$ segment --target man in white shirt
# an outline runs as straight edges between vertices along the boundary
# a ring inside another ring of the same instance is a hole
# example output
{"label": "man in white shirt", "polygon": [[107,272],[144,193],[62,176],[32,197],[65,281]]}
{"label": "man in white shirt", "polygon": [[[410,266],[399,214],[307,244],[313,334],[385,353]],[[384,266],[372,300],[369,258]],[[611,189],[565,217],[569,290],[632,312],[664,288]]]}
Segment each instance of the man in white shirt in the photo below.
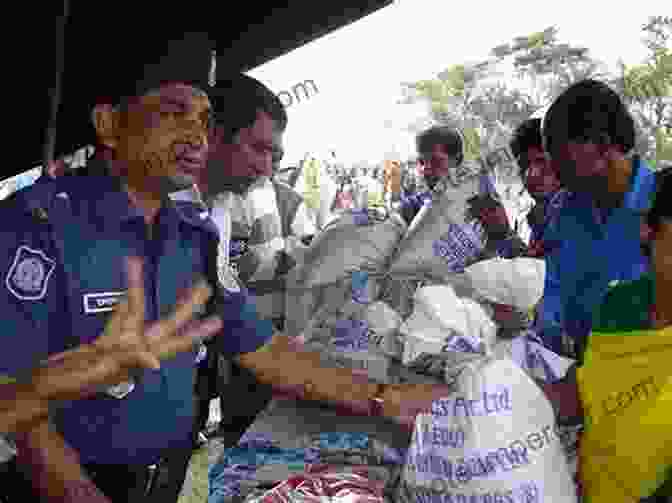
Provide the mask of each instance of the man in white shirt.
{"label": "man in white shirt", "polygon": [[[219,81],[210,94],[217,119],[209,156],[207,173],[199,183],[199,190],[205,201],[215,212],[225,199],[230,211],[230,240],[228,261],[237,273],[238,280],[254,295],[259,318],[272,320],[279,331],[283,329],[285,313],[285,281],[287,272],[296,265],[297,255],[317,231],[301,195],[290,186],[272,179],[274,158],[277,164],[278,153],[282,148],[282,136],[287,124],[286,112],[277,96],[256,79],[242,74],[226,80]],[[230,407],[222,413],[222,430],[235,439],[237,429],[243,430],[266,405],[271,395],[269,386],[261,392],[253,374],[233,365],[223,394],[230,405],[233,395],[241,397],[234,417]],[[224,234],[221,223],[213,214],[213,219],[220,229],[220,235]],[[256,393],[248,393],[249,388],[256,388]]]}

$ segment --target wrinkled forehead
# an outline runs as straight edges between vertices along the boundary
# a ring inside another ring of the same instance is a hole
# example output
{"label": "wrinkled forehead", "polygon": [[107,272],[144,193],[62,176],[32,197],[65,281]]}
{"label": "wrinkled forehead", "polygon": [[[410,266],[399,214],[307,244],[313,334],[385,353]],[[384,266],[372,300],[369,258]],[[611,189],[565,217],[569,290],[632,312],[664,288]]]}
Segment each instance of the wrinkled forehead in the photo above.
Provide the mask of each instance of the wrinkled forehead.
{"label": "wrinkled forehead", "polygon": [[210,100],[206,92],[196,87],[186,84],[177,83],[173,84],[166,84],[143,95],[141,101],[148,103],[171,103],[179,105],[188,106],[198,109],[200,111],[211,110],[211,105]]}

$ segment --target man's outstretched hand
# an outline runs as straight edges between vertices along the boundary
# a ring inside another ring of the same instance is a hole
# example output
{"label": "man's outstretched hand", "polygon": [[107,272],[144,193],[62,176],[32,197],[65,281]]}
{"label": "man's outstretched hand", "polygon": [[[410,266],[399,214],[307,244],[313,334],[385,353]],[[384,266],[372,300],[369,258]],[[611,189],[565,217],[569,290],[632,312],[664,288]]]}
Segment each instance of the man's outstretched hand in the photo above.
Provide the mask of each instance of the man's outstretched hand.
{"label": "man's outstretched hand", "polygon": [[216,334],[223,327],[220,318],[212,317],[202,321],[194,321],[193,316],[211,297],[212,291],[203,280],[191,289],[170,315],[147,326],[145,320],[145,301],[142,260],[138,258],[129,258],[127,267],[128,287],[127,297],[119,304],[106,326],[103,334],[91,344],[83,345],[69,351],[52,356],[46,365],[34,372],[31,379],[33,387],[40,397],[47,400],[71,400],[89,396],[106,387],[113,386],[128,380],[133,371],[139,369],[158,369],[162,360],[192,349],[195,345]]}
{"label": "man's outstretched hand", "polygon": [[417,414],[432,412],[432,403],[437,400],[451,396],[454,392],[454,389],[447,385],[439,384],[399,384],[397,385],[387,385],[382,396],[383,400],[383,415],[393,420],[398,424],[411,432],[414,427]]}

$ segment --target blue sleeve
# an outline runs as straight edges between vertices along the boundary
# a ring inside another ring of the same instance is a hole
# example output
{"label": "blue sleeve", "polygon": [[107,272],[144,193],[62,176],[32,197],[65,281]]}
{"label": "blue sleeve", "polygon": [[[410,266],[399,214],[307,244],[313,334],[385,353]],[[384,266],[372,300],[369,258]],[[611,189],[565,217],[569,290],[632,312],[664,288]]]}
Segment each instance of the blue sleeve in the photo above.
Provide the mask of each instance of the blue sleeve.
{"label": "blue sleeve", "polygon": [[[64,327],[69,327],[68,319],[61,319],[64,315],[58,301],[64,297],[59,292],[63,272],[52,244],[47,226],[38,222],[16,204],[0,205],[0,280],[0,316],[2,321],[0,335],[0,375],[14,377],[37,366],[51,354],[64,350]],[[59,327],[53,331],[49,327]]]}
{"label": "blue sleeve", "polygon": [[215,314],[221,317],[224,325],[222,332],[213,339],[212,346],[216,351],[226,357],[232,357],[240,354],[253,352],[270,342],[273,335],[273,326],[271,320],[263,320],[259,318],[253,299],[246,290],[243,289],[239,292],[223,291],[218,300]]}

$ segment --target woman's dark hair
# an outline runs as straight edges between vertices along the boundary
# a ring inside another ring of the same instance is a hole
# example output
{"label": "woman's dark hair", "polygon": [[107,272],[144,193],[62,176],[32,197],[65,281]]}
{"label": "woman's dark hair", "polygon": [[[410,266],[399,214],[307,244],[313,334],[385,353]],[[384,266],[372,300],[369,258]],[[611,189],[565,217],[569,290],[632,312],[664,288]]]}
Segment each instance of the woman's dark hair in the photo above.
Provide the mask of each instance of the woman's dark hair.
{"label": "woman's dark hair", "polygon": [[635,146],[635,122],[619,95],[606,84],[595,80],[587,79],[572,85],[557,98],[546,113],[542,134],[546,151],[552,153],[561,145],[569,141],[577,140],[599,144],[612,144],[620,146],[625,154]]}
{"label": "woman's dark hair", "polygon": [[456,158],[458,166],[461,165],[464,159],[464,146],[460,133],[451,127],[441,126],[434,126],[419,134],[416,140],[417,150],[420,154],[431,151],[435,145],[444,145],[448,154]]}
{"label": "woman's dark hair", "polygon": [[226,140],[233,140],[234,136],[242,129],[252,126],[255,122],[259,111],[266,113],[273,119],[278,130],[284,132],[287,126],[288,119],[286,111],[279,98],[261,82],[243,73],[232,77],[219,80],[209,93],[213,107],[216,125],[224,129]]}
{"label": "woman's dark hair", "polygon": [[663,219],[672,219],[672,168],[665,168],[656,173],[656,188],[655,195],[652,207],[647,216],[647,224],[654,232],[658,230]]}

